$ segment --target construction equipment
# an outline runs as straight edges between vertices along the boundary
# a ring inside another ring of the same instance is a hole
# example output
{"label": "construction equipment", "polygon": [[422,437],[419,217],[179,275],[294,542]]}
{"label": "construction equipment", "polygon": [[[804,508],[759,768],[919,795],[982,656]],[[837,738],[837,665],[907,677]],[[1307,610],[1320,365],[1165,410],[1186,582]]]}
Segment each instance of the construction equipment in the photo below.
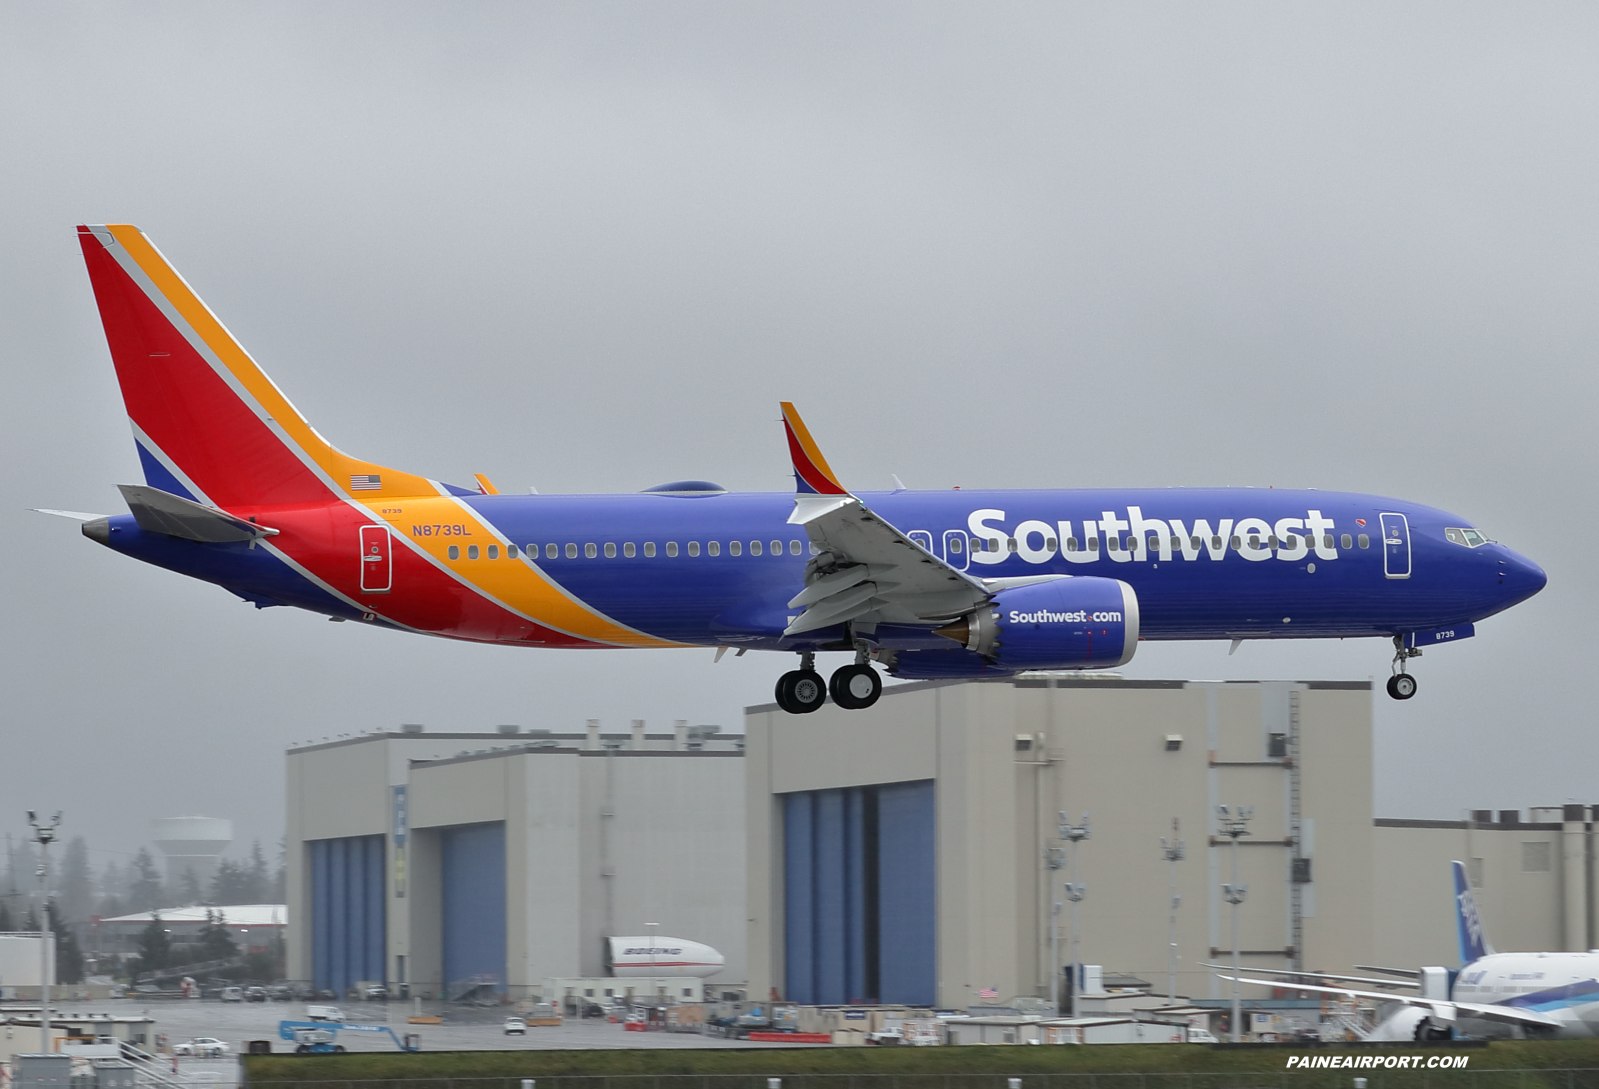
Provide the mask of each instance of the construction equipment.
{"label": "construction equipment", "polygon": [[282,1020],[279,1026],[279,1038],[296,1043],[295,1054],[326,1054],[345,1053],[345,1047],[336,1041],[340,1032],[353,1032],[387,1034],[400,1050],[411,1052],[420,1051],[420,1035],[413,1033],[406,1034],[403,1038],[386,1025],[366,1025],[320,1021],[302,1021]]}

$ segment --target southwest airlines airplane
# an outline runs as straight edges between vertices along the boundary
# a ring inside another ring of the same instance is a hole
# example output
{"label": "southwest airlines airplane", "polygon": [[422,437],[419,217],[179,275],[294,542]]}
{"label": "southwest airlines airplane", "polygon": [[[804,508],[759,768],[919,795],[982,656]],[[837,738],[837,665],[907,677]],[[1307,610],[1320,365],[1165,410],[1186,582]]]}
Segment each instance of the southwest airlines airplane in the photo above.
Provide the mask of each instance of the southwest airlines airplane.
{"label": "southwest airlines airplane", "polygon": [[[705,481],[681,481],[626,495],[502,495],[481,475],[476,488],[454,486],[349,456],[313,429],[146,237],[132,225],[82,226],[77,230],[144,471],[145,484],[120,486],[132,514],[104,517],[70,511],[88,538],[131,557],[218,585],[260,608],[285,605],[376,626],[465,640],[554,648],[695,647],[798,653],[801,665],[777,681],[777,703],[794,714],[817,710],[830,694],[842,708],[870,707],[882,689],[876,665],[901,678],[999,677],[1030,669],[1103,669],[1126,663],[1143,640],[1314,638],[1381,637],[1395,644],[1390,695],[1407,700],[1416,688],[1405,664],[1425,646],[1473,636],[1474,624],[1539,592],[1546,580],[1539,567],[1446,511],[1366,494],[1246,489],[850,492],[839,482],[792,404],[781,406],[797,492],[733,494]],[[817,650],[853,651],[856,658],[824,682],[813,666]]]}
{"label": "southwest airlines airplane", "polygon": [[[1442,967],[1378,970],[1414,979],[1408,984],[1362,977],[1268,970],[1276,979],[1239,978],[1239,982],[1402,1004],[1367,1036],[1368,1040],[1441,1039],[1457,1035],[1546,1038],[1587,1038],[1599,1035],[1599,952],[1546,952],[1496,953],[1487,936],[1462,862],[1453,861],[1455,911],[1461,968],[1455,971]],[[1408,985],[1420,991],[1416,996],[1309,984],[1304,979],[1335,979],[1386,986]]]}

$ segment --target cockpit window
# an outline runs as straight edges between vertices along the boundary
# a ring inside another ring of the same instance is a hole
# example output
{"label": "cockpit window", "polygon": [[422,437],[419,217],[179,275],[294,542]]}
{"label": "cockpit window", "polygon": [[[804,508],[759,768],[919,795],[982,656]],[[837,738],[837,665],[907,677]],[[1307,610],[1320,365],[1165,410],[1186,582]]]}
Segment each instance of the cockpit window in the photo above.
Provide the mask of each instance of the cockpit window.
{"label": "cockpit window", "polygon": [[1489,542],[1488,538],[1475,529],[1459,527],[1445,527],[1445,533],[1446,539],[1453,543],[1472,548],[1478,547]]}

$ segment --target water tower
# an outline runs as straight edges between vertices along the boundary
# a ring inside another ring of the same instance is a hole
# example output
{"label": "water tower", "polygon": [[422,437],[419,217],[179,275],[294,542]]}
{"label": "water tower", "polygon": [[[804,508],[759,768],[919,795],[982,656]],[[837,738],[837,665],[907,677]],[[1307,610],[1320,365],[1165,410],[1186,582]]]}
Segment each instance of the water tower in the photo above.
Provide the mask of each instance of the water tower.
{"label": "water tower", "polygon": [[152,823],[153,842],[166,859],[168,887],[176,894],[181,891],[185,872],[192,871],[202,893],[207,892],[221,855],[234,838],[231,820],[198,816],[155,819]]}

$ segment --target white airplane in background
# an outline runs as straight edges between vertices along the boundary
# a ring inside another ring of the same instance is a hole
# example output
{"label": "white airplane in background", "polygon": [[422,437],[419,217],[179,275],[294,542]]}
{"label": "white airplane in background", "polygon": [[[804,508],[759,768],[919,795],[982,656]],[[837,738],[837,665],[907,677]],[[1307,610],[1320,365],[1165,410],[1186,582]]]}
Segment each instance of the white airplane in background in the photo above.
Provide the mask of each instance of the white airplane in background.
{"label": "white airplane in background", "polygon": [[[1264,969],[1268,975],[1293,978],[1257,979],[1218,973],[1224,979],[1265,986],[1401,1004],[1364,1038],[1371,1041],[1436,1040],[1457,1036],[1535,1038],[1588,1038],[1599,1036],[1599,952],[1496,952],[1489,941],[1479,915],[1463,863],[1452,862],[1461,966],[1457,972],[1437,965],[1415,970],[1379,968],[1371,969],[1404,977],[1403,981],[1310,972]],[[1321,985],[1299,980],[1341,980],[1385,987],[1408,986],[1418,992],[1409,994]]]}

